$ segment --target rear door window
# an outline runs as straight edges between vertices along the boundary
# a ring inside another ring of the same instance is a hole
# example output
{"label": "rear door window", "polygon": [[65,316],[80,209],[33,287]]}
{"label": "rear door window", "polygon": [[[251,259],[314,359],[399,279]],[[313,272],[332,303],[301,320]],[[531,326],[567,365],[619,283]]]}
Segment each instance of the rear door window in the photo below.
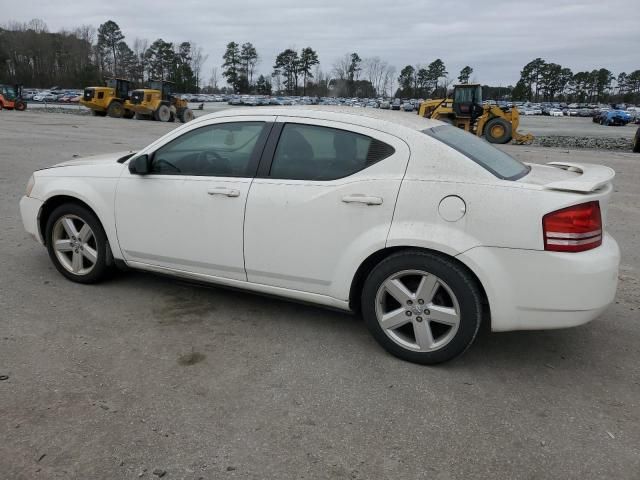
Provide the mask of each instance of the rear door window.
{"label": "rear door window", "polygon": [[319,180],[323,181],[338,179],[351,175],[392,155],[395,150],[389,145],[376,139],[350,131],[321,126],[287,123],[283,128],[273,160],[270,172],[270,177],[282,179],[311,180]]}
{"label": "rear door window", "polygon": [[516,180],[523,177],[529,172],[530,168],[526,165],[500,150],[496,148],[486,141],[457,127],[446,125],[426,129],[422,132],[437,139],[466,156],[499,178],[507,180]]}

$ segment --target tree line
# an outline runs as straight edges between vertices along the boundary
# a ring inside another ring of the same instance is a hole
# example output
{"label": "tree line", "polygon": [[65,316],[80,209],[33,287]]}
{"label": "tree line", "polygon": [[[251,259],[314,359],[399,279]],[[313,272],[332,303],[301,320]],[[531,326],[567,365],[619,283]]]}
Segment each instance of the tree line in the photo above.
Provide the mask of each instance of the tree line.
{"label": "tree line", "polygon": [[620,72],[616,77],[610,70],[603,68],[573,73],[572,70],[555,63],[546,61],[541,58],[536,58],[524,66],[520,73],[520,79],[510,93],[513,100],[546,101],[572,101],[584,103],[593,103],[615,101],[619,102],[636,103],[640,102],[640,70],[636,70],[630,73]]}
{"label": "tree line", "polygon": [[[378,57],[363,58],[356,52],[347,53],[334,62],[329,71],[322,71],[317,51],[308,46],[299,50],[288,48],[277,54],[272,66],[269,74],[256,74],[261,58],[252,42],[239,43],[232,41],[227,44],[220,67],[214,66],[206,80],[202,68],[208,57],[200,46],[188,41],[177,43],[167,42],[160,38],[150,43],[145,39],[136,38],[129,42],[116,22],[109,20],[96,28],[85,24],[75,29],[51,33],[44,22],[36,19],[24,24],[14,22],[0,29],[0,82],[23,84],[30,87],[50,87],[55,85],[67,88],[101,84],[109,77],[127,78],[139,87],[152,78],[175,82],[177,91],[189,93],[242,93],[361,97],[392,96],[408,98],[439,98],[449,93],[452,83],[472,83],[473,68],[465,65],[456,76],[450,77],[443,60],[439,58],[426,65],[405,65],[396,77],[396,68]],[[552,62],[537,58],[525,65],[515,86],[483,86],[483,97],[508,100],[640,103],[640,70],[615,74],[606,68],[577,72]]]}
{"label": "tree line", "polygon": [[199,92],[202,65],[207,57],[201,48],[188,41],[176,44],[159,39],[149,44],[148,40],[136,38],[129,44],[117,23],[110,20],[96,28],[85,25],[70,31],[63,30],[57,33],[50,33],[45,23],[38,19],[25,23],[11,23],[5,28],[0,28],[0,82],[17,83],[36,88],[58,86],[65,88],[102,84],[107,78],[115,77],[129,79],[137,86],[141,86],[150,79],[170,80],[176,83],[176,89],[183,92]]}

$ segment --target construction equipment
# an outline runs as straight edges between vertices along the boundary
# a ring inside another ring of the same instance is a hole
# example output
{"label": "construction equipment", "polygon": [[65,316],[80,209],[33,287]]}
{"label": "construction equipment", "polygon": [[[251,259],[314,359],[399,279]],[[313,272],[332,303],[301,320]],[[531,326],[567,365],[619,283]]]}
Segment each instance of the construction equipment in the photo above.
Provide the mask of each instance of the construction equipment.
{"label": "construction equipment", "polygon": [[0,111],[4,108],[10,110],[14,109],[18,111],[24,111],[27,106],[26,102],[22,99],[22,86],[20,85],[11,86],[2,84],[0,87]]}
{"label": "construction equipment", "polygon": [[194,115],[192,110],[188,108],[188,104],[186,100],[176,97],[173,93],[174,86],[173,82],[161,80],[149,81],[149,88],[133,90],[130,99],[125,106],[135,112],[136,119],[152,119],[164,122],[173,121],[177,118],[180,122],[185,123],[194,119]]}
{"label": "construction equipment", "polygon": [[522,134],[517,131],[519,124],[519,113],[516,106],[507,111],[496,105],[482,105],[482,87],[478,84],[460,84],[454,86],[453,98],[437,99],[430,99],[421,104],[418,113],[421,116],[446,122],[479,136],[484,136],[490,143],[503,144],[508,143],[513,139],[517,144],[530,143],[534,137],[530,134]]}
{"label": "construction equipment", "polygon": [[104,87],[85,87],[80,103],[91,110],[93,115],[102,117],[107,116],[114,118],[133,118],[134,112],[126,108],[125,104],[129,97],[130,81],[125,79],[113,78],[106,81]]}

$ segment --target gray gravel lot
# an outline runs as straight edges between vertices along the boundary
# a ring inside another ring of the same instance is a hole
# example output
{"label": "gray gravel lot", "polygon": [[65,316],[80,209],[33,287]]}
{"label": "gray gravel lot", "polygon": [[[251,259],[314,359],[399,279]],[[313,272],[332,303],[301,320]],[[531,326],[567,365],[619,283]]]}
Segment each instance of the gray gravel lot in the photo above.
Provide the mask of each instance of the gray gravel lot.
{"label": "gray gravel lot", "polygon": [[0,262],[0,374],[10,377],[0,383],[0,479],[153,479],[166,470],[165,479],[263,478],[276,479],[322,478],[331,479],[567,479],[640,479],[640,154],[511,146],[503,147],[523,160],[541,162],[557,159],[603,163],[617,169],[616,191],[609,212],[609,228],[623,249],[618,299],[600,319],[580,328],[545,332],[483,333],[463,358],[439,367],[422,367],[397,360],[380,349],[357,317],[240,292],[191,285],[172,279],[141,273],[125,273],[99,286],[82,286],[67,281],[53,269],[45,251],[23,232],[17,205],[31,171],[79,155],[137,149],[175,126],[160,123],[31,112],[1,112],[0,117]]}

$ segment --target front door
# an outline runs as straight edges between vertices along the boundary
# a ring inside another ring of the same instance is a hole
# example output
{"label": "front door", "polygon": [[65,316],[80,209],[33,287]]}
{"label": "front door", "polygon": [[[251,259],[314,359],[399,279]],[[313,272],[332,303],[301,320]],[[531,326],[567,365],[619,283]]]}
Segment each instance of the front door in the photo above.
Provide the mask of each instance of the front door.
{"label": "front door", "polygon": [[115,210],[118,239],[125,260],[174,270],[239,280],[246,280],[243,257],[243,225],[246,199],[273,116],[218,119],[193,129],[172,139],[151,153],[151,173],[147,175],[131,174],[126,168],[119,181],[116,193]]}

